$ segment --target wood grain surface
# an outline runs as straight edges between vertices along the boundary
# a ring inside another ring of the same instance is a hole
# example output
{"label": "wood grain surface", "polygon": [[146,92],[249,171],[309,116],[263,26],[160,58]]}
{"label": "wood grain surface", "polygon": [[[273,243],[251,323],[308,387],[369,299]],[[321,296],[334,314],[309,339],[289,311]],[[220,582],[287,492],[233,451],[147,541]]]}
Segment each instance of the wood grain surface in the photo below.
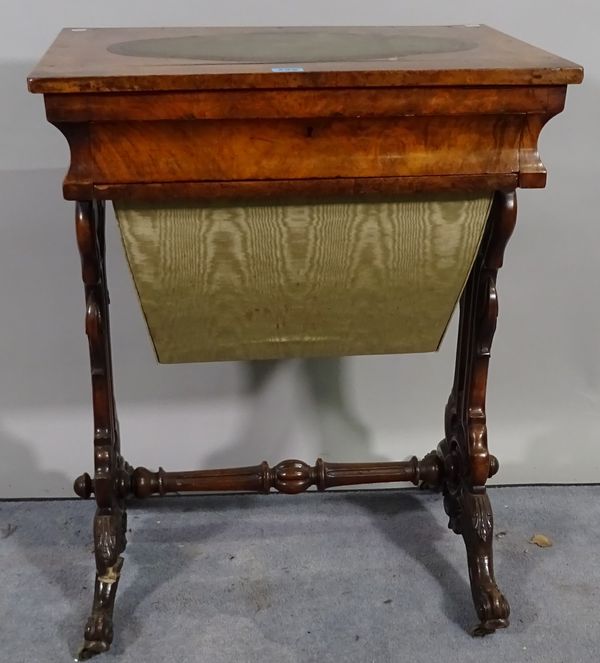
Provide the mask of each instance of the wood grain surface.
{"label": "wood grain surface", "polygon": [[412,27],[178,28],[64,29],[29,79],[30,91],[44,93],[47,118],[65,134],[71,148],[71,165],[62,190],[67,199],[171,200],[216,198],[244,204],[247,196],[277,197],[294,204],[299,196],[311,202],[351,198],[359,194],[372,198],[409,193],[472,190],[486,191],[545,186],[546,172],[536,145],[543,125],[563,109],[568,84],[582,81],[582,67],[484,26]]}
{"label": "wood grain surface", "polygon": [[53,93],[254,88],[294,88],[459,85],[561,85],[581,82],[582,70],[580,66],[485,26],[453,26],[395,27],[181,28],[65,28],[28,79],[31,92]]}
{"label": "wood grain surface", "polygon": [[220,182],[185,182],[106,184],[90,185],[86,188],[76,183],[65,182],[65,191],[68,199],[77,198],[77,193],[84,191],[85,195],[101,200],[127,200],[148,203],[160,203],[166,200],[193,201],[199,205],[228,204],[237,205],[259,204],[267,200],[272,204],[298,204],[322,202],[392,202],[403,196],[433,192],[437,194],[444,192],[471,194],[500,190],[507,191],[515,189],[519,184],[518,173],[486,174],[443,176],[339,178],[280,180],[255,180]]}
{"label": "wood grain surface", "polygon": [[341,199],[359,195],[375,197],[377,193],[399,195],[416,191],[470,190],[489,191],[519,186],[544,187],[546,174],[537,150],[537,139],[544,124],[564,107],[566,86],[456,88],[439,86],[430,88],[380,89],[258,90],[46,95],[47,118],[63,132],[71,147],[71,166],[64,183],[64,197],[77,200],[93,198],[144,200],[159,197],[163,199],[226,197],[242,204],[260,190],[266,199],[276,196],[292,201],[302,192],[310,202]]}
{"label": "wood grain surface", "polygon": [[323,119],[308,125],[300,120],[260,120],[127,122],[93,123],[91,127],[91,149],[93,157],[93,181],[98,184],[115,182],[159,182],[199,180],[204,181],[404,176],[517,172],[519,168],[519,145],[522,127],[522,116],[502,115],[382,118],[378,119]]}
{"label": "wood grain surface", "polygon": [[267,90],[250,90],[174,92],[168,94],[157,92],[123,93],[49,94],[45,96],[47,116],[53,122],[192,120],[332,118],[348,117],[356,118],[445,115],[468,115],[522,113],[558,113],[564,108],[566,86],[493,86],[466,88],[459,90],[447,87],[408,87],[400,91],[396,88]]}
{"label": "wood grain surface", "polygon": [[197,207],[168,203],[144,206],[123,202],[115,204],[128,259],[159,361],[167,363],[199,361],[436,351],[475,257],[490,206],[490,195],[407,200],[393,203],[371,204],[331,204],[292,206]]}

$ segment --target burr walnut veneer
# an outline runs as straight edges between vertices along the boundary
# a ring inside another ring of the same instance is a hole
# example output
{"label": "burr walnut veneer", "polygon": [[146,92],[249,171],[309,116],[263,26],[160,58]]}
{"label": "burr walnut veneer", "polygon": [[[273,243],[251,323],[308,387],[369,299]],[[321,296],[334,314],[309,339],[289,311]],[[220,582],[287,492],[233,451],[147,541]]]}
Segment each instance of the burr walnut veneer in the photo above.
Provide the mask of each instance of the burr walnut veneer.
{"label": "burr walnut veneer", "polygon": [[[509,605],[495,582],[492,558],[493,518],[485,481],[499,470],[497,459],[488,452],[485,406],[487,370],[498,310],[496,276],[516,220],[516,188],[543,188],[547,175],[536,148],[542,126],[563,109],[568,84],[582,81],[581,67],[481,25],[419,28],[282,28],[64,29],[29,78],[29,90],[43,94],[48,118],[70,142],[71,163],[63,185],[64,198],[76,201],[76,232],[82,265],[93,392],[95,472],[75,480],[76,494],[97,500],[94,533],[97,574],[92,613],[86,627],[81,659],[109,649],[113,639],[113,609],[126,543],[126,498],[190,491],[299,491],[374,482],[406,481],[442,490],[451,528],[465,540],[473,599],[479,620],[473,632],[481,636],[508,625]],[[122,456],[113,385],[104,230],[104,201],[115,202],[130,262],[160,360],[170,361],[434,350],[458,296],[460,317],[454,381],[445,413],[445,437],[434,452],[405,462],[306,464],[298,460],[231,469],[173,472],[132,469]],[[186,322],[160,337],[161,324],[177,318]],[[432,225],[447,232],[436,246]],[[227,251],[228,242],[243,247],[236,253]]]}

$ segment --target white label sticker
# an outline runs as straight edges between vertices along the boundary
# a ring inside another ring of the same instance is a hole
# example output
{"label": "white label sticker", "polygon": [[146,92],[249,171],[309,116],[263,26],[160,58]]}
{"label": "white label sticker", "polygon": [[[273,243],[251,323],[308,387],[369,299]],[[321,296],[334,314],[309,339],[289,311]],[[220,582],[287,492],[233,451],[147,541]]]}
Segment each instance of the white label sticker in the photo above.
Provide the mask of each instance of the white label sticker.
{"label": "white label sticker", "polygon": [[304,71],[303,67],[273,67],[271,72],[278,73],[300,72],[304,72]]}

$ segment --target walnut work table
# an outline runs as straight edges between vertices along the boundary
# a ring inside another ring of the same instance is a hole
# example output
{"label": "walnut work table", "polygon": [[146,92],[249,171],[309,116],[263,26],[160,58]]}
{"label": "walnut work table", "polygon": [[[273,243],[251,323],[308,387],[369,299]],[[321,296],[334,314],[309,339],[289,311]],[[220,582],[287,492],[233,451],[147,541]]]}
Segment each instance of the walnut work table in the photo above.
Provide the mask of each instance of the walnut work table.
{"label": "walnut work table", "polygon": [[[509,624],[509,605],[495,582],[492,559],[493,519],[485,482],[498,471],[498,461],[488,452],[485,405],[487,370],[498,310],[496,276],[516,220],[516,187],[544,188],[547,175],[536,146],[543,124],[563,110],[568,84],[582,82],[581,67],[484,26],[363,28],[284,28],[64,29],[29,78],[29,91],[44,94],[47,117],[68,139],[72,161],[62,189],[66,199],[76,201],[76,233],[82,264],[93,393],[95,473],[75,480],[76,494],[97,500],[94,530],[97,576],[91,617],[87,621],[81,659],[108,650],[113,640],[113,607],[126,547],[126,498],[192,491],[300,491],[368,483],[406,481],[442,490],[450,528],[465,539],[473,600],[480,621],[473,633],[483,636]],[[454,383],[445,412],[445,437],[433,453],[404,462],[306,464],[298,460],[231,469],[173,472],[132,469],[122,456],[113,385],[104,231],[106,200],[113,201],[135,284],[159,361],[176,362],[436,351],[457,301],[461,303]]]}

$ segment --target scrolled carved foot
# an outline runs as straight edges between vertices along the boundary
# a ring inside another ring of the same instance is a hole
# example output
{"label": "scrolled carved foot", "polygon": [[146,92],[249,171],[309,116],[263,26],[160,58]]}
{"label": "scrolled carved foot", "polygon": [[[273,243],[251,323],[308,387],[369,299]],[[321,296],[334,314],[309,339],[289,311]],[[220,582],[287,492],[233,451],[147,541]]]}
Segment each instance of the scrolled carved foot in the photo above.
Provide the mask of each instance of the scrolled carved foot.
{"label": "scrolled carved foot", "polygon": [[493,539],[493,515],[488,495],[485,491],[476,493],[468,491],[465,487],[457,501],[461,509],[456,518],[464,540],[467,552],[471,589],[474,603],[480,622],[472,631],[472,635],[480,637],[493,633],[498,629],[508,627],[509,623],[510,608],[508,602],[498,587],[494,575],[492,543]]}
{"label": "scrolled carved foot", "polygon": [[88,660],[97,655],[105,652],[109,650],[113,640],[113,629],[112,616],[106,615],[98,615],[89,617],[85,630],[85,638],[84,643],[77,656],[78,661]]}
{"label": "scrolled carved foot", "polygon": [[123,563],[123,557],[118,557],[114,566],[106,568],[102,574],[96,576],[94,599],[91,617],[87,621],[84,636],[84,643],[78,654],[77,660],[87,660],[98,654],[109,651],[113,640],[113,615],[115,599]]}
{"label": "scrolled carved foot", "polygon": [[509,627],[509,620],[510,608],[508,602],[495,583],[485,587],[481,587],[476,590],[472,589],[476,608],[480,621],[471,631],[472,637],[481,637],[493,633],[498,629]]}

